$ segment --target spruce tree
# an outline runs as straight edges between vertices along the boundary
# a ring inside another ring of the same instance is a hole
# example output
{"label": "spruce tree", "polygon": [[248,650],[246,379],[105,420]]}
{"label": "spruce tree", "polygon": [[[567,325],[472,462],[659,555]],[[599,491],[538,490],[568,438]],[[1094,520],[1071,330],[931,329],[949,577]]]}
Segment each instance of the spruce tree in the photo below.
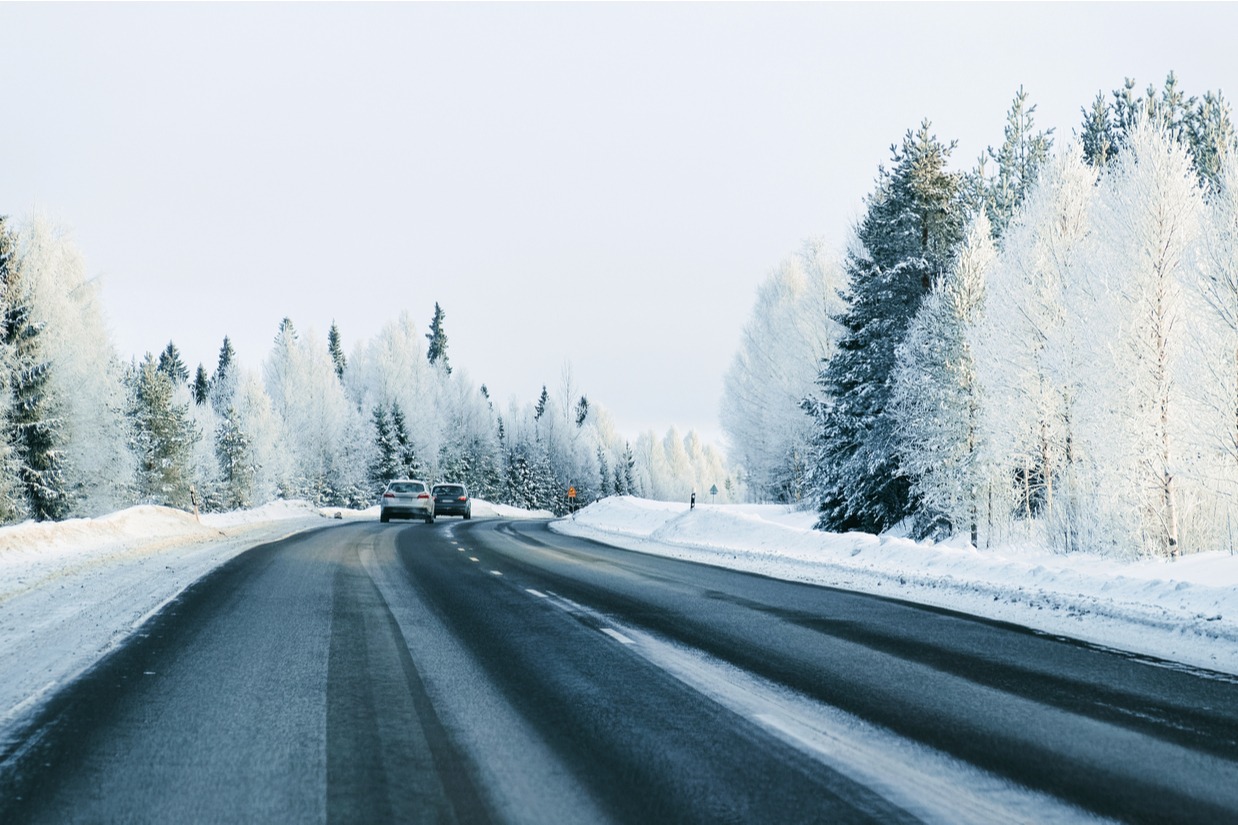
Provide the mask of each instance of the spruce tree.
{"label": "spruce tree", "polygon": [[200,436],[189,415],[188,406],[175,403],[173,385],[168,376],[159,370],[153,354],[148,353],[132,377],[132,392],[130,410],[133,443],[138,461],[137,476],[137,489],[142,500],[167,506],[186,508],[190,502],[189,489],[192,477],[191,458],[193,445]]}
{"label": "spruce tree", "polygon": [[404,414],[398,403],[393,403],[390,412],[391,431],[396,449],[396,458],[397,466],[400,477],[409,478],[422,478],[424,470],[418,457],[409,432]]}
{"label": "spruce tree", "polygon": [[210,395],[210,381],[204,366],[200,363],[197,368],[194,379],[190,385],[191,395],[196,405],[201,406],[207,403]]}
{"label": "spruce tree", "polygon": [[892,169],[880,168],[876,190],[868,199],[868,210],[857,230],[857,241],[846,262],[850,285],[844,297],[848,308],[838,319],[844,335],[817,380],[825,396],[808,406],[817,423],[812,479],[821,504],[820,529],[880,532],[898,523],[912,511],[908,481],[902,471],[893,415],[889,405],[896,351],[924,297],[949,268],[963,232],[962,176],[945,168],[954,145],[940,143],[926,120],[916,132],[908,131],[901,145],[892,147]]}
{"label": "spruce tree", "polygon": [[386,407],[379,405],[373,409],[372,420],[375,436],[375,449],[374,458],[369,469],[369,480],[371,488],[379,495],[389,481],[400,476],[398,449],[392,430]]}
{"label": "spruce tree", "polygon": [[425,336],[429,342],[427,356],[429,363],[433,365],[440,364],[447,374],[451,374],[451,368],[448,362],[447,349],[447,338],[444,327],[445,313],[436,301],[432,322],[430,326],[430,332]]}
{"label": "spruce tree", "polygon": [[183,385],[189,380],[189,373],[181,358],[179,350],[171,340],[160,355],[157,367],[159,371],[167,375],[174,385]]}
{"label": "spruce tree", "polygon": [[337,375],[342,381],[346,365],[346,359],[342,348],[341,337],[336,323],[333,321],[328,334],[328,349]]}
{"label": "spruce tree", "polygon": [[586,396],[582,395],[579,400],[576,407],[575,423],[578,428],[583,427],[588,416],[589,408],[589,403]]}

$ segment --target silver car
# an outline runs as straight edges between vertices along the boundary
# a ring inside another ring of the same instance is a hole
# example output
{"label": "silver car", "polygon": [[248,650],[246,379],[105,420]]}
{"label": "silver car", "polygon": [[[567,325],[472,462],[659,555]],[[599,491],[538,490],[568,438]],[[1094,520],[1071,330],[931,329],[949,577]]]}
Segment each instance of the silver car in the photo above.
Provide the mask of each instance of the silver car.
{"label": "silver car", "polygon": [[386,523],[392,518],[422,518],[427,523],[434,523],[434,501],[425,482],[409,479],[398,479],[389,482],[380,499],[380,522]]}

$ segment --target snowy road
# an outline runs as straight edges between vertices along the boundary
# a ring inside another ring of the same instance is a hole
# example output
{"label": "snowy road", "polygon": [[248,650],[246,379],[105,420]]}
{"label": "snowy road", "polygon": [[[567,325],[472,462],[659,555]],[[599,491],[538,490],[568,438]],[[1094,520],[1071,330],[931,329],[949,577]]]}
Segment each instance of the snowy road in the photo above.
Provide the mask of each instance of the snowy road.
{"label": "snowy road", "polygon": [[1172,668],[944,611],[623,551],[552,533],[541,523],[440,520],[436,525],[352,523],[322,529],[246,552],[192,587],[86,676],[51,699],[8,751],[0,775],[0,821],[510,821],[514,822],[1077,821],[1095,815],[1133,821],[1232,821],[1238,817],[1238,686],[1232,678]]}

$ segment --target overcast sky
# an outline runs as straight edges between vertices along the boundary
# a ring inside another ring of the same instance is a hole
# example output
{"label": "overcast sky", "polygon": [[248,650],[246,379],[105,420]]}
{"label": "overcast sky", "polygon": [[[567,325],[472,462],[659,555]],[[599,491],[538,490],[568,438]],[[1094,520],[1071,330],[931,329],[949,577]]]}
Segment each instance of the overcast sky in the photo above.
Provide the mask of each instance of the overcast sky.
{"label": "overcast sky", "polygon": [[544,383],[555,389],[568,362],[578,388],[611,411],[622,433],[689,427],[718,439],[717,409],[725,374],[762,278],[810,235],[841,249],[892,143],[927,116],[942,139],[958,139],[955,167],[970,167],[986,146],[1000,144],[1005,114],[1020,84],[1037,104],[1038,122],[1067,140],[1080,122],[1079,108],[1129,77],[1159,85],[1172,68],[1189,95],[1217,89],[1238,96],[1238,7],[1232,4],[562,4],[0,4],[0,211],[22,219],[38,208],[71,231],[93,276],[98,274],[117,349],[125,359],[176,341],[191,369],[200,361],[212,368],[225,333],[246,365],[260,367],[283,316],[322,336],[337,321],[348,352],[404,310],[427,328],[437,300],[445,309],[450,360],[499,399],[533,401]]}

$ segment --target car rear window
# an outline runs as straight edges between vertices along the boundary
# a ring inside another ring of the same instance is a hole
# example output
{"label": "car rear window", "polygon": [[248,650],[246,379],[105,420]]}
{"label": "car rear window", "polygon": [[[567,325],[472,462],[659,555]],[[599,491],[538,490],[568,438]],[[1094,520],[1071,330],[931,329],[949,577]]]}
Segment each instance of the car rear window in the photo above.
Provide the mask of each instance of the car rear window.
{"label": "car rear window", "polygon": [[440,485],[435,487],[433,491],[435,495],[445,494],[448,495],[463,495],[465,489],[461,486],[455,485]]}
{"label": "car rear window", "polygon": [[398,493],[418,493],[424,491],[424,485],[417,482],[396,482],[389,485],[389,492]]}

